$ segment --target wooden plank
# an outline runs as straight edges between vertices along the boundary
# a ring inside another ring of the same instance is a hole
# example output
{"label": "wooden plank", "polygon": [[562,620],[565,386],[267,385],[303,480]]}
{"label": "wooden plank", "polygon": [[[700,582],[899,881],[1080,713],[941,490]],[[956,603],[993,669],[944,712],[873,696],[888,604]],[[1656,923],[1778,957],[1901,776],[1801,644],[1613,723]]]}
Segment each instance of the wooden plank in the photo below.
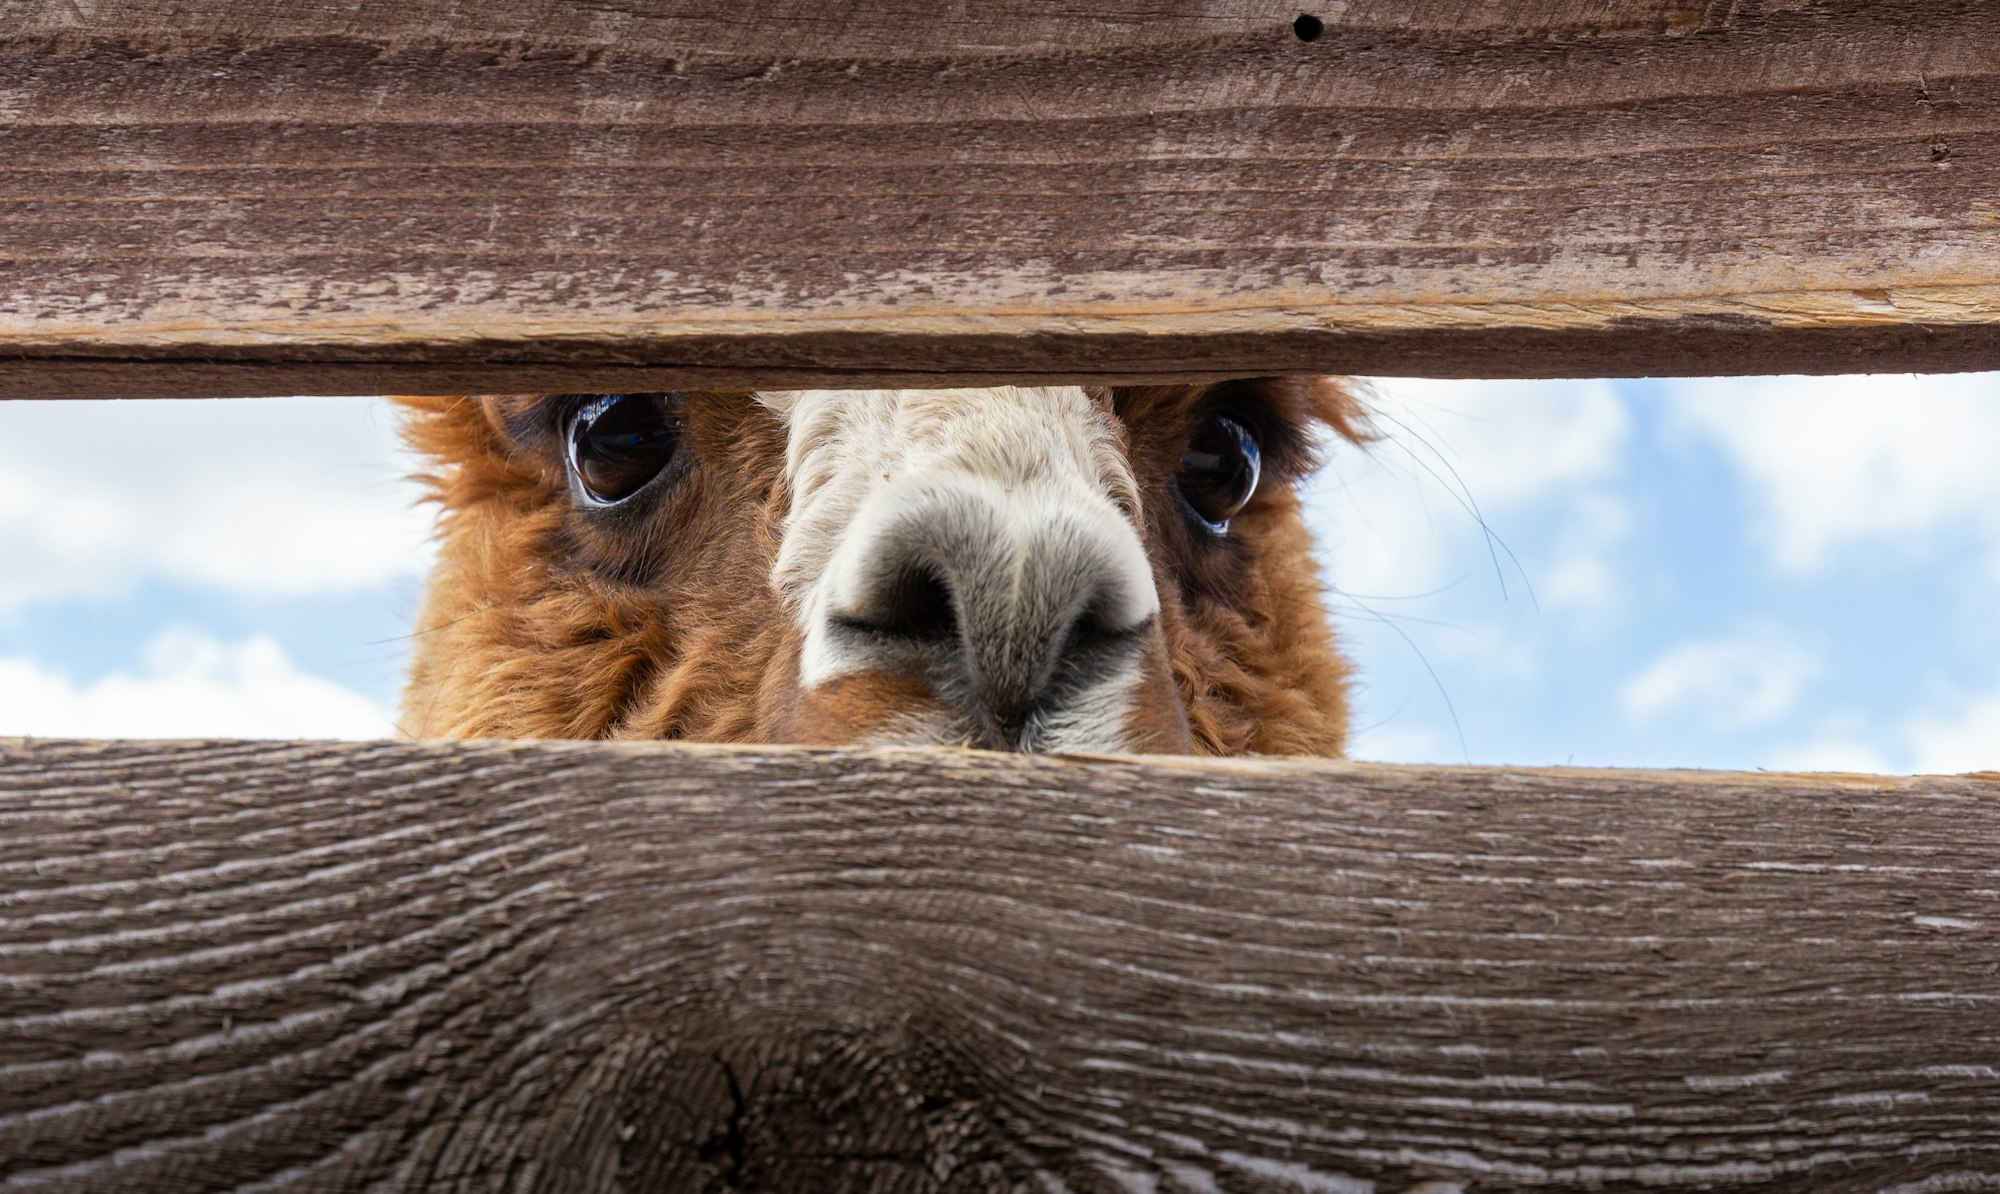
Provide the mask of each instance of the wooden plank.
{"label": "wooden plank", "polygon": [[1413,1190],[1547,1188],[2000,1189],[2000,776],[1923,779],[1384,767],[1320,762],[1049,760],[953,752],[888,753],[589,744],[14,743],[0,747],[0,1176],[7,1190],[1002,1190]]}
{"label": "wooden plank", "polygon": [[1475,5],[1413,5],[1397,0],[994,0],[976,5],[807,0],[743,7],[686,0],[290,3],[276,0],[9,0],[0,11],[0,394],[62,395],[587,389],[1200,376],[1296,371],[1484,376],[2000,368],[2000,10],[1982,0],[1495,0]]}

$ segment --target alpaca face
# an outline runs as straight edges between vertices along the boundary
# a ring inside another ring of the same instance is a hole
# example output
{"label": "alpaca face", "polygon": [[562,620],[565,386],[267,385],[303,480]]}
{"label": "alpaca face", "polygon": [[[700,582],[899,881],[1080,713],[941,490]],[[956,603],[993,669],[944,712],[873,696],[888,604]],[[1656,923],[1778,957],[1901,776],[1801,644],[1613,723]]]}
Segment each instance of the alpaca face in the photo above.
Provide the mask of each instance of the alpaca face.
{"label": "alpaca face", "polygon": [[1345,667],[1332,644],[1292,484],[1309,470],[1316,436],[1357,433],[1353,402],[1330,381],[1264,380],[1200,387],[657,394],[409,399],[411,440],[438,464],[429,481],[443,509],[443,550],[420,627],[402,727],[412,735],[634,737],[763,742],[953,744],[1026,751],[1339,753],[1345,736]]}

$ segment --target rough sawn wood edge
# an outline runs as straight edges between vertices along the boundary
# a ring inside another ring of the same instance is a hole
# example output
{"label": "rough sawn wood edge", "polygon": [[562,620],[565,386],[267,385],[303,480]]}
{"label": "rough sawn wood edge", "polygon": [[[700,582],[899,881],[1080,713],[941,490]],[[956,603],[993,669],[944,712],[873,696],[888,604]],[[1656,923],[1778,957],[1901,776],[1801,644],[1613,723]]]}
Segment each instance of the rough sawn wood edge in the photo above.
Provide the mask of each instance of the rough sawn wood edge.
{"label": "rough sawn wood edge", "polygon": [[1447,13],[1370,0],[1321,7],[1322,37],[1296,36],[1297,5],[1261,0],[1165,0],[1063,7],[997,0],[970,14],[863,3],[832,15],[799,3],[735,21],[687,0],[645,0],[561,13],[513,0],[471,14],[444,2],[355,6],[21,3],[0,39],[6,172],[0,189],[0,396],[135,396],[1147,380],[1299,372],[1504,377],[1947,370],[2000,368],[2000,102],[1988,46],[2000,21],[1985,5],[1848,0],[1724,7],[1670,1],[1505,0]]}
{"label": "rough sawn wood edge", "polygon": [[0,1179],[19,1189],[1099,1189],[1741,1188],[2000,1188],[2000,775],[1920,778],[1381,766],[1298,760],[1030,759],[972,753],[565,743],[73,743],[0,743]]}

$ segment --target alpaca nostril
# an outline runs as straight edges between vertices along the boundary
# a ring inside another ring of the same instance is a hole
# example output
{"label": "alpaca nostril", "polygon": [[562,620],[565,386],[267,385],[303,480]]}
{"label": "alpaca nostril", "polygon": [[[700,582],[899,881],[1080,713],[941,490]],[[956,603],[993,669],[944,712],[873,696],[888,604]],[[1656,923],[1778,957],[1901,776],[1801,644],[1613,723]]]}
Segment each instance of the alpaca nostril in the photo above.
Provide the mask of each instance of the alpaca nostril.
{"label": "alpaca nostril", "polygon": [[872,590],[864,604],[837,616],[837,621],[850,628],[925,643],[950,643],[958,638],[958,621],[950,587],[939,570],[925,566],[904,567]]}
{"label": "alpaca nostril", "polygon": [[1019,751],[1028,738],[1032,721],[1031,715],[1027,711],[1015,716],[997,718],[998,742],[994,744],[1007,750]]}
{"label": "alpaca nostril", "polygon": [[1075,657],[1118,647],[1131,642],[1144,629],[1151,626],[1151,620],[1137,625],[1120,624],[1108,599],[1101,596],[1088,604],[1066,628],[1057,653],[1059,657]]}

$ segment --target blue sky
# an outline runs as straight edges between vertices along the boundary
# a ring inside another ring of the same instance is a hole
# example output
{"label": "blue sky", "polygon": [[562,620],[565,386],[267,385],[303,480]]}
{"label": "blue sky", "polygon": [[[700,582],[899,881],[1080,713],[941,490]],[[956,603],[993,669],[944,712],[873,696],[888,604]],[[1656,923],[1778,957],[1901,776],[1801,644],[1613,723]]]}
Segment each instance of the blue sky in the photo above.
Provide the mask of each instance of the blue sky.
{"label": "blue sky", "polygon": [[[1308,495],[1341,631],[1358,668],[1356,757],[1402,761],[1929,771],[2000,767],[2000,375],[1548,382],[1372,381],[1383,441],[1337,452]],[[391,413],[373,399],[0,403],[0,735],[387,736],[428,555],[429,512],[417,506]]]}

